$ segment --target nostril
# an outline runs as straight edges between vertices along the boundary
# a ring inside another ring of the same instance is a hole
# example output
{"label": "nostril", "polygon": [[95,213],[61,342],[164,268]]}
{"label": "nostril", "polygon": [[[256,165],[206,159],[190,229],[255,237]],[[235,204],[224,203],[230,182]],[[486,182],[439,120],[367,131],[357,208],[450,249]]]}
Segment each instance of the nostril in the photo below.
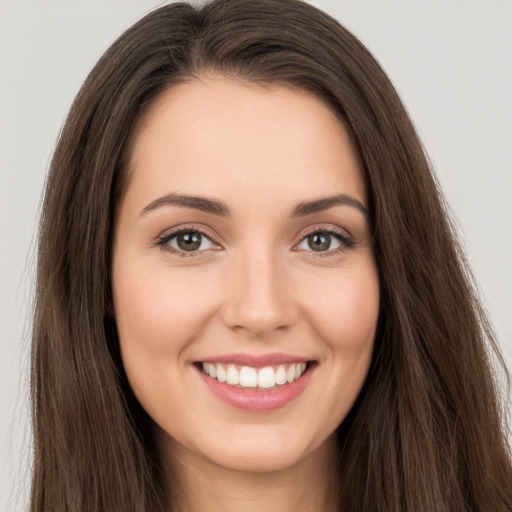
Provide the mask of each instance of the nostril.
{"label": "nostril", "polygon": [[293,287],[286,279],[286,273],[280,270],[279,262],[274,259],[269,255],[264,257],[253,257],[254,252],[263,252],[258,247],[254,247],[250,256],[242,257],[230,268],[225,280],[226,284],[222,314],[224,323],[232,329],[239,331],[247,331],[254,336],[262,336],[276,330],[284,331],[295,322],[298,316],[295,300],[291,291]]}

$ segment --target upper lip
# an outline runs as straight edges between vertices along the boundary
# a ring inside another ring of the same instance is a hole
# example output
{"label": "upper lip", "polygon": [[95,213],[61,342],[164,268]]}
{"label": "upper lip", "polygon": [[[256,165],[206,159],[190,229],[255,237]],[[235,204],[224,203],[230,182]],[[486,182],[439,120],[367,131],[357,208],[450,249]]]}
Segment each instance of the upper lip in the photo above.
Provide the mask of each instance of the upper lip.
{"label": "upper lip", "polygon": [[233,364],[237,365],[255,367],[255,368],[285,364],[308,362],[312,360],[311,358],[304,357],[283,353],[272,353],[259,355],[244,353],[235,353],[209,357],[196,361],[203,363],[205,362],[210,363]]}

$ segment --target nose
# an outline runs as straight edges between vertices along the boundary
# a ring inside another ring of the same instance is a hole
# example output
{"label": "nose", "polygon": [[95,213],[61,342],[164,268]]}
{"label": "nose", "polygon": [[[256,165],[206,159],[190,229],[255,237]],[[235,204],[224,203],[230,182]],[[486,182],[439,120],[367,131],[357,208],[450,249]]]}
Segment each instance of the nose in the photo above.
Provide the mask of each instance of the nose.
{"label": "nose", "polygon": [[224,301],[222,313],[224,323],[232,329],[259,337],[264,337],[276,332],[287,330],[297,319],[297,307],[293,294],[293,284],[279,258],[270,251],[265,254],[254,251],[248,252],[243,255],[234,256],[234,260],[226,271],[227,276],[224,282]]}

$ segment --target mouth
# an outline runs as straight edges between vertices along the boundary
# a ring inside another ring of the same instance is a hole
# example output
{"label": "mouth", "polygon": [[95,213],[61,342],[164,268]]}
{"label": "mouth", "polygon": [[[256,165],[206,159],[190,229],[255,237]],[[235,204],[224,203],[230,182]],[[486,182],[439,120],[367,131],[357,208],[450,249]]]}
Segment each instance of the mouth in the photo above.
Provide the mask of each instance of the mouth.
{"label": "mouth", "polygon": [[269,412],[283,407],[300,396],[309,384],[311,377],[318,365],[318,361],[282,355],[276,355],[257,357],[237,355],[221,357],[193,362],[201,379],[210,391],[219,399],[230,406],[250,412]]}
{"label": "mouth", "polygon": [[294,382],[302,376],[313,362],[300,362],[265,366],[261,368],[245,365],[203,362],[197,365],[204,374],[220,382],[239,389],[247,389],[261,391],[268,391]]}

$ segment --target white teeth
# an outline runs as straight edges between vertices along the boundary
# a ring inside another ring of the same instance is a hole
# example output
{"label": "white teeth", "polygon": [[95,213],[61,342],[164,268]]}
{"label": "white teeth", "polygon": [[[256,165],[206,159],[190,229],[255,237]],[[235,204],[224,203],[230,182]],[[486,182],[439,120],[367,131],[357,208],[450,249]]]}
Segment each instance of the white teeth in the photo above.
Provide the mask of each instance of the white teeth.
{"label": "white teeth", "polygon": [[240,377],[238,371],[234,365],[228,365],[227,370],[227,383],[231,385],[238,385],[240,381]]}
{"label": "white teeth", "polygon": [[274,370],[270,367],[265,367],[260,369],[258,373],[258,387],[267,389],[275,386],[276,380]]}
{"label": "white teeth", "polygon": [[254,388],[258,386],[257,377],[257,373],[255,369],[247,366],[243,366],[240,371],[240,385],[243,387],[249,387]]}
{"label": "white teeth", "polygon": [[278,367],[278,368],[275,375],[275,383],[279,385],[282,385],[286,383],[286,371],[285,367],[282,365]]}
{"label": "white teeth", "polygon": [[227,373],[223,366],[219,364],[217,364],[216,369],[217,377],[215,378],[221,382],[226,382],[227,380]]}
{"label": "white teeth", "polygon": [[292,382],[300,377],[306,371],[307,363],[292,363],[287,369],[285,365],[280,365],[276,367],[269,366],[258,369],[247,366],[242,366],[239,371],[234,364],[225,365],[221,364],[202,363],[202,367],[203,373],[221,382],[234,386],[238,386],[250,388],[269,389]]}

